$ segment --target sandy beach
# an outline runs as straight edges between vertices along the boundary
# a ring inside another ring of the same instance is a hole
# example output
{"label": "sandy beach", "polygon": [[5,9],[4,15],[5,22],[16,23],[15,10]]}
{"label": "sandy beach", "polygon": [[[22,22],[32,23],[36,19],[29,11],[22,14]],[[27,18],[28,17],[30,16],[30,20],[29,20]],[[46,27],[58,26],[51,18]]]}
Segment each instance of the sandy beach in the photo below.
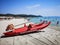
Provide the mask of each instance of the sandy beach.
{"label": "sandy beach", "polygon": [[60,26],[50,26],[48,27],[57,31],[60,31]]}
{"label": "sandy beach", "polygon": [[[60,30],[59,32],[60,28],[57,27],[59,26],[49,26],[46,28],[41,30],[45,31],[43,32],[36,33],[24,35],[22,36],[18,36],[5,38],[0,38],[0,45],[60,45]],[[29,22],[25,19],[23,17],[22,19],[18,19],[6,20],[0,21],[0,35],[2,35],[3,31],[4,33],[7,25],[12,23],[13,25],[14,23],[14,27],[15,25],[17,29],[17,27],[22,27],[24,25],[19,25],[24,23],[28,24],[30,24],[25,22]],[[16,26],[17,24],[18,26]],[[8,43],[7,44],[7,42],[8,42]]]}

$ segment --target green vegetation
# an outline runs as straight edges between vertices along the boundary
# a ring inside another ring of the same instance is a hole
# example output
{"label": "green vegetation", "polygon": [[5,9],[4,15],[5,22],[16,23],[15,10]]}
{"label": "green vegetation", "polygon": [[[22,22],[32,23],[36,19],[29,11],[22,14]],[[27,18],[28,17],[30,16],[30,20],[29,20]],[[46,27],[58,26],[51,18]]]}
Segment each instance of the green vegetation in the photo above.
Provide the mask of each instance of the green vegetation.
{"label": "green vegetation", "polygon": [[18,17],[43,17],[40,15],[33,15],[21,14],[0,14],[0,16],[7,16]]}

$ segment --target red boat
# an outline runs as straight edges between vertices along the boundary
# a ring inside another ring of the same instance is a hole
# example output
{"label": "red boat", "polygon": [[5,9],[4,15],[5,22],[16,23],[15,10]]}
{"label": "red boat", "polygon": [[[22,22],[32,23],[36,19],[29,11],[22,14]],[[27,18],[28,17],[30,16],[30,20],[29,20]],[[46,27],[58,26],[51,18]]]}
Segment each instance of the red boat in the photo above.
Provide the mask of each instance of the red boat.
{"label": "red boat", "polygon": [[6,36],[12,36],[20,34],[32,32],[40,30],[48,26],[51,22],[44,23],[46,22],[44,20],[42,23],[38,24],[29,24],[29,26],[26,26],[26,24],[24,24],[24,27],[15,29],[15,30],[8,32],[2,33]]}

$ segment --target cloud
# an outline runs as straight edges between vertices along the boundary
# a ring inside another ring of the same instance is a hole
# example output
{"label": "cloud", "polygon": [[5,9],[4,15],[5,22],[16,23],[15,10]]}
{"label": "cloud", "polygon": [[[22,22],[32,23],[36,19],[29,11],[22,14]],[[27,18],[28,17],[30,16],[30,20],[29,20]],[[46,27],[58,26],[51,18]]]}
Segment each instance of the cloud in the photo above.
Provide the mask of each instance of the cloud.
{"label": "cloud", "polygon": [[42,5],[36,4],[37,5],[28,6],[24,9],[23,10],[22,12],[21,10],[22,13],[27,14],[32,14],[45,16],[60,16],[60,6],[59,5],[55,7],[42,7]]}
{"label": "cloud", "polygon": [[25,8],[30,9],[36,8],[40,6],[40,4],[36,4],[34,5],[28,6]]}

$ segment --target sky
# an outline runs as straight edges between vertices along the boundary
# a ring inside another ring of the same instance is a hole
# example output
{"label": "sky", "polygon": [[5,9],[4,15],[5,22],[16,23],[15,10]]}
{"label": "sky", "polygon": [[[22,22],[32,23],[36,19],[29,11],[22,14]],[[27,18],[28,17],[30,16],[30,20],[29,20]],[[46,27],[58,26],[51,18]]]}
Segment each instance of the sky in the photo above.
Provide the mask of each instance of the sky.
{"label": "sky", "polygon": [[36,15],[49,16],[60,16],[60,0],[0,0],[0,14],[31,14]]}

